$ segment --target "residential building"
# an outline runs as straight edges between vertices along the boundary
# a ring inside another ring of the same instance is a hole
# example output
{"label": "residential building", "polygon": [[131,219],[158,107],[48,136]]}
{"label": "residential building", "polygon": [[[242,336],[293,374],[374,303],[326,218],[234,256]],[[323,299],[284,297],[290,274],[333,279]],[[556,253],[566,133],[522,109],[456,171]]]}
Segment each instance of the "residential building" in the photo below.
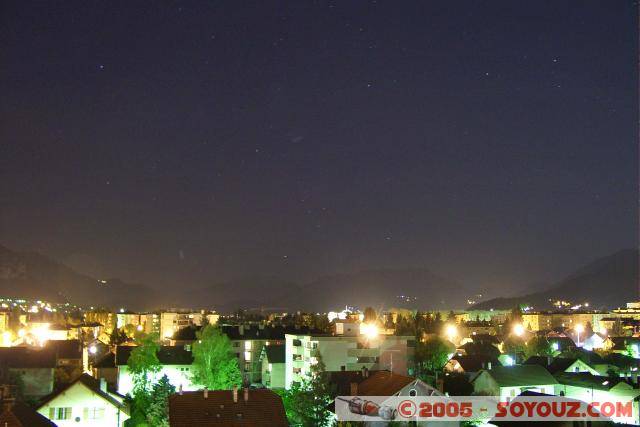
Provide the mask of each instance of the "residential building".
{"label": "residential building", "polygon": [[455,355],[447,362],[444,368],[445,371],[451,373],[456,373],[465,374],[469,379],[482,369],[492,369],[492,367],[496,367],[501,365],[499,361],[496,357],[484,355]]}
{"label": "residential building", "polygon": [[370,337],[366,335],[348,336],[330,335],[326,334],[318,335],[303,335],[285,334],[285,340],[286,348],[285,385],[287,389],[295,382],[299,383],[310,374],[312,365],[316,363],[316,353],[320,354],[327,371],[355,371],[364,368],[371,370],[387,369],[395,373],[404,374],[408,373],[408,362],[412,357],[415,345],[415,336],[401,336],[381,335]]}
{"label": "residential building", "polygon": [[633,400],[633,413],[632,417],[619,419],[615,417],[611,419],[615,422],[638,425],[640,422],[637,399],[640,397],[640,390],[629,384],[620,378],[616,379],[605,376],[601,376],[593,375],[587,372],[576,373],[562,372],[554,375],[558,382],[555,389],[557,395],[580,400],[586,402],[609,402]]}
{"label": "residential building", "polygon": [[286,427],[288,424],[283,403],[279,395],[268,389],[252,390],[246,388],[240,391],[234,390],[197,391],[177,393],[169,397],[169,423],[171,427],[209,427],[213,425],[226,426],[279,427]]}
{"label": "residential building", "polygon": [[262,373],[261,377],[262,384],[271,389],[280,389],[285,387],[285,371],[286,347],[283,343],[279,345],[271,345],[263,347],[260,359],[262,362]]}
{"label": "residential building", "polygon": [[475,394],[498,396],[502,399],[514,398],[524,391],[531,391],[539,393],[554,395],[554,387],[558,384],[557,380],[543,367],[536,365],[516,365],[512,366],[500,366],[481,370],[471,382],[474,388]]}
{"label": "residential building", "polygon": [[[173,386],[177,389],[181,388],[186,391],[200,388],[193,384],[191,378],[191,367],[193,360],[193,356],[190,350],[189,346],[161,346],[157,353],[158,359],[162,366],[161,370],[153,375],[152,381],[156,381],[166,375]],[[122,395],[125,395],[133,390],[133,378],[127,365],[127,362],[132,350],[136,347],[128,346],[118,346],[116,350],[117,382],[117,392]]]}
{"label": "residential building", "polygon": [[4,347],[0,349],[0,369],[1,373],[16,374],[20,376],[23,384],[23,392],[25,396],[37,399],[49,394],[53,391],[54,379],[54,373],[56,366],[56,356],[54,351],[49,348],[38,348],[36,349],[24,347]]}
{"label": "residential building", "polygon": [[129,416],[128,408],[123,402],[123,397],[108,391],[106,381],[98,380],[86,374],[83,374],[66,387],[47,397],[44,401],[39,404],[37,411],[42,415],[53,421],[58,427],[122,427]]}
{"label": "residential building", "polygon": [[2,409],[0,413],[0,426],[7,427],[56,427],[56,424],[37,412],[27,404],[11,399],[3,399],[0,403]]}
{"label": "residential building", "polygon": [[99,360],[92,364],[92,372],[94,378],[103,378],[107,383],[107,385],[113,389],[117,389],[118,379],[118,369],[116,363],[116,358],[114,352],[108,352],[102,356]]}

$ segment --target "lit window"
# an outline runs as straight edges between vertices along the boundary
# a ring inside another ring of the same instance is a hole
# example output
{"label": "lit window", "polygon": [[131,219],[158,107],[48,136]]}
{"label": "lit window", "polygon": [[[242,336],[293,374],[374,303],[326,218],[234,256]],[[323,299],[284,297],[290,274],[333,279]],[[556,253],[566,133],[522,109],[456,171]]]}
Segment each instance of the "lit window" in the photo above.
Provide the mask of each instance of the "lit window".
{"label": "lit window", "polygon": [[270,362],[268,365],[268,371],[269,373],[272,372],[272,365]]}
{"label": "lit window", "polygon": [[59,407],[55,408],[53,407],[49,409],[49,418],[53,420],[67,420],[71,419],[72,412],[72,408],[70,407]]}
{"label": "lit window", "polygon": [[84,418],[87,419],[91,419],[95,420],[104,418],[105,407],[94,407],[92,408],[84,408]]}
{"label": "lit window", "polygon": [[251,352],[249,351],[245,351],[244,356],[244,357],[246,361],[251,360]]}
{"label": "lit window", "polygon": [[251,350],[252,346],[252,342],[250,341],[245,341],[245,350]]}

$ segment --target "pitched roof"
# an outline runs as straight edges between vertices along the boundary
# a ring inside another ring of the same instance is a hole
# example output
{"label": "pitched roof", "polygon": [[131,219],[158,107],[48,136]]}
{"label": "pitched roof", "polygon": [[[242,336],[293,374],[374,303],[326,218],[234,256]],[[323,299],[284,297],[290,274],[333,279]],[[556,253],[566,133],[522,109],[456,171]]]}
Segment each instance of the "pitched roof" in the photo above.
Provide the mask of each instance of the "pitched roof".
{"label": "pitched roof", "polygon": [[559,357],[553,359],[552,363],[548,365],[547,370],[553,374],[559,372],[563,372],[580,359],[574,358],[567,358]]}
{"label": "pitched roof", "polygon": [[116,361],[115,354],[112,352],[108,352],[100,359],[94,363],[92,364],[93,368],[115,368],[116,366],[115,359]]}
{"label": "pitched roof", "polygon": [[38,408],[40,408],[68,390],[77,384],[81,384],[83,385],[107,401],[115,407],[120,408],[120,410],[128,414],[128,408],[108,393],[100,388],[100,381],[89,375],[84,373],[72,382],[63,388],[48,395],[40,402]]}
{"label": "pitched roof", "polygon": [[560,372],[554,375],[557,380],[560,384],[592,389],[607,391],[622,382],[628,386],[628,388],[633,388],[620,378],[609,378],[605,376],[594,376],[587,372],[576,373]]}
{"label": "pitched roof", "polygon": [[485,355],[466,355],[462,356],[456,355],[451,360],[457,361],[465,372],[476,372],[488,366],[487,363],[491,363],[493,367],[501,365],[497,358]]}
{"label": "pitched roof", "polygon": [[545,368],[547,368],[549,364],[549,358],[545,356],[531,356],[521,364],[526,365],[536,365],[541,366]]}
{"label": "pitched roof", "polygon": [[[541,366],[535,365],[516,365],[512,366],[498,366],[490,370],[482,371],[489,374],[498,384],[501,387],[534,386],[539,385],[557,384],[556,380],[546,369]],[[473,381],[474,381],[480,376],[476,376]]]}
{"label": "pitched roof", "polygon": [[403,388],[417,380],[414,378],[385,371],[376,371],[370,373],[368,377],[363,380],[358,386],[358,394],[365,396],[390,396],[398,392]]}
{"label": "pitched roof", "polygon": [[0,347],[0,368],[21,368],[25,369],[34,368],[55,368],[56,364],[56,359],[55,352],[50,348],[45,348],[37,349],[25,347]]}
{"label": "pitched roof", "polygon": [[4,427],[55,427],[56,425],[48,419],[34,410],[34,409],[22,402],[17,401],[3,408],[0,414],[0,424]]}
{"label": "pitched roof", "polygon": [[[161,346],[157,352],[157,356],[161,364],[166,365],[190,365],[193,361],[193,356],[191,352],[187,350],[182,346]],[[134,346],[118,346],[116,349],[116,365],[121,366],[126,365],[131,353],[136,347]]]}
{"label": "pitched roof", "polygon": [[264,349],[267,359],[269,363],[285,363],[285,358],[286,352],[284,343],[281,345],[273,345],[265,346]]}
{"label": "pitched roof", "polygon": [[50,340],[45,344],[45,348],[49,348],[53,349],[56,353],[57,359],[82,359],[82,345],[79,340],[75,339],[76,340]]}
{"label": "pitched roof", "polygon": [[[364,379],[362,371],[358,370],[359,371],[328,371],[324,374],[328,376],[328,381],[335,390],[337,396],[346,396],[351,394],[351,384],[354,383],[360,384]],[[368,374],[371,375],[377,371],[369,371]]]}
{"label": "pitched roof", "polygon": [[237,402],[233,402],[233,392],[229,390],[222,390],[208,391],[208,395],[205,399],[203,391],[186,392],[169,396],[169,418],[171,427],[194,427],[227,426],[231,427],[288,426],[284,406],[281,397],[269,389],[253,389],[248,392],[248,399],[245,403],[243,390],[239,390]]}

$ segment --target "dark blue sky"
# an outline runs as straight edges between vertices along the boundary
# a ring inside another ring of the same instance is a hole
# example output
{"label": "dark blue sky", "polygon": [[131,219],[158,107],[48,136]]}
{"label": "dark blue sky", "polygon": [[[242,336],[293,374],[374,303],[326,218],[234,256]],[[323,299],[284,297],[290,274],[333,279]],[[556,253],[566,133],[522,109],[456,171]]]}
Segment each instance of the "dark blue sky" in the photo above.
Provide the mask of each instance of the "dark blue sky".
{"label": "dark blue sky", "polygon": [[3,1],[0,12],[0,114],[2,118],[0,156],[0,243],[16,249],[39,250],[92,274],[168,286],[193,286],[244,275],[271,274],[302,281],[325,273],[382,267],[427,267],[464,282],[499,289],[552,280],[596,257],[637,245],[638,155],[638,3],[634,1],[473,1],[365,2],[323,1],[95,2],[89,1],[37,2]]}

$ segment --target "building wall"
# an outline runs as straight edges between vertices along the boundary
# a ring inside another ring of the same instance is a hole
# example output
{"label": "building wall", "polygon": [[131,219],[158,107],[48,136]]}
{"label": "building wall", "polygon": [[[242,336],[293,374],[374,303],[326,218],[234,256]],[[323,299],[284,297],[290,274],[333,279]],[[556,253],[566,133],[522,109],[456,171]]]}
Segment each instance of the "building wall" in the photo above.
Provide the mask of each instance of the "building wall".
{"label": "building wall", "polygon": [[53,391],[54,379],[54,368],[41,368],[15,369],[11,368],[10,372],[20,375],[24,385],[24,393],[26,396],[39,398],[49,394]]}
{"label": "building wall", "polygon": [[271,389],[281,389],[285,387],[285,363],[274,363],[270,364],[265,357],[262,361],[262,384]]}
{"label": "building wall", "polygon": [[[182,386],[183,391],[193,391],[201,389],[202,387],[194,385],[191,380],[191,369],[190,365],[164,365],[161,370],[152,377],[152,381],[154,382],[166,375],[173,386],[178,390]],[[124,365],[118,367],[118,382],[117,389],[119,394],[125,395],[133,390],[133,378],[129,371],[128,366]]]}
{"label": "building wall", "polygon": [[[43,406],[38,409],[39,413],[48,418],[60,427],[122,427],[129,416],[81,383],[76,384]],[[50,409],[64,407],[71,408],[71,415],[69,419],[61,420],[51,417]],[[93,408],[97,408],[98,418],[90,418]]]}
{"label": "building wall", "polygon": [[[365,367],[370,370],[391,369],[393,366],[393,372],[406,375],[408,370],[407,364],[413,353],[413,347],[408,346],[408,341],[413,341],[414,337],[389,336],[381,335],[373,339],[367,339],[364,335],[354,336],[322,336],[294,335],[286,334],[285,339],[286,352],[285,359],[285,387],[289,389],[293,382],[300,382],[310,374],[312,366],[315,362],[315,353],[320,352],[326,371],[356,371]],[[298,340],[300,345],[294,345]]]}

